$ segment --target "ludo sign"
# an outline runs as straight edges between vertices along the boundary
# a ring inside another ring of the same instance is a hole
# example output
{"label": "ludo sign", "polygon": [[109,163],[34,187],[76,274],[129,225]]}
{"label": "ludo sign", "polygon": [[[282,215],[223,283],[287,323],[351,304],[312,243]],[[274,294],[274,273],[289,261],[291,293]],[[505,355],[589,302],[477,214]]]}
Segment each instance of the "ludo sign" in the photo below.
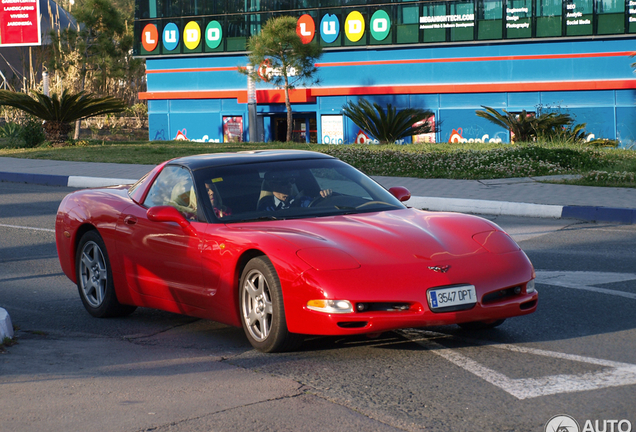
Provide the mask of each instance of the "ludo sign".
{"label": "ludo sign", "polygon": [[[164,51],[173,51],[178,47],[181,40],[187,49],[194,50],[198,48],[201,43],[205,43],[209,49],[215,49],[219,47],[223,39],[223,30],[219,21],[213,20],[207,24],[206,28],[202,29],[198,22],[194,21],[187,22],[181,32],[176,23],[170,22],[165,25],[161,35],[155,24],[148,24],[143,28],[141,38],[142,46],[147,53],[153,53],[162,44]],[[320,21],[318,29],[312,16],[305,14],[298,18],[296,31],[304,44],[312,42],[318,32],[323,41],[328,44],[333,43],[342,32],[349,41],[354,42],[360,41],[367,30],[367,24],[363,15],[357,11],[352,11],[346,17],[342,26],[338,16],[331,14],[325,14]],[[377,41],[383,41],[389,35],[391,24],[389,14],[383,10],[376,10],[369,20],[368,27],[371,37]]]}

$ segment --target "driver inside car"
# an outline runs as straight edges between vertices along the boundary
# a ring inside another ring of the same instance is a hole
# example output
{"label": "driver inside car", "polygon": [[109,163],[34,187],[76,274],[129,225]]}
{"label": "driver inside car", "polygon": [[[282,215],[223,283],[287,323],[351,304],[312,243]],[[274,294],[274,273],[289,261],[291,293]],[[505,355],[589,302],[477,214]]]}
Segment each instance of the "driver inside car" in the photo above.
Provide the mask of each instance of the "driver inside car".
{"label": "driver inside car", "polygon": [[[295,207],[308,207],[315,198],[305,195],[293,196],[295,179],[290,177],[272,180],[269,182],[272,190],[272,195],[265,197],[259,206],[259,210],[271,211],[275,211]],[[319,192],[319,196],[324,199],[332,195],[332,189],[324,189]]]}

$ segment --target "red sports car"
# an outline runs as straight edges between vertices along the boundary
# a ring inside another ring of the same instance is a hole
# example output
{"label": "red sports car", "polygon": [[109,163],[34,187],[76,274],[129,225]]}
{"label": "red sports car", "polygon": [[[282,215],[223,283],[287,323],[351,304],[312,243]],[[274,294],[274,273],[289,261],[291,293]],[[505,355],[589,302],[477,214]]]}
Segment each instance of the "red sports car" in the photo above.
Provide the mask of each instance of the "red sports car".
{"label": "red sports car", "polygon": [[290,350],[301,344],[303,335],[351,335],[433,325],[454,324],[470,328],[488,328],[501,324],[505,318],[533,313],[537,306],[533,266],[518,245],[494,223],[472,215],[420,211],[401,204],[411,196],[406,188],[385,189],[349,165],[324,154],[301,151],[258,151],[182,157],[161,164],[133,185],[76,191],[63,198],[56,219],[56,242],[62,270],[77,285],[82,302],[89,313],[97,317],[130,315],[138,306],[155,308],[243,327],[251,345],[263,352]]}

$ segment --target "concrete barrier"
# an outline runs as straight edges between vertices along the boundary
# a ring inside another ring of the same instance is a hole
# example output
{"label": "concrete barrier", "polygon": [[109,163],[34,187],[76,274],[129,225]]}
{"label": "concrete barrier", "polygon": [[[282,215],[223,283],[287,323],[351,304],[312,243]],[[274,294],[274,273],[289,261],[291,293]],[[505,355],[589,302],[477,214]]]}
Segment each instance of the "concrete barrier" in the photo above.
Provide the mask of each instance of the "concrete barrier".
{"label": "concrete barrier", "polygon": [[0,342],[6,337],[13,338],[14,335],[12,323],[8,313],[4,308],[0,308]]}

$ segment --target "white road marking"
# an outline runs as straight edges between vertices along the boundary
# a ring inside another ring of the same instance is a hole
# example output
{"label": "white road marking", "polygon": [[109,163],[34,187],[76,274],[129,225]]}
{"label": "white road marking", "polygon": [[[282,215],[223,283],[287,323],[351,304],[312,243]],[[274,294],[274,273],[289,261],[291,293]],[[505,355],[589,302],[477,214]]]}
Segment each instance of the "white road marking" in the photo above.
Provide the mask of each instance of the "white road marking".
{"label": "white road marking", "polygon": [[12,228],[19,229],[23,229],[41,231],[50,232],[54,233],[55,231],[56,230],[52,229],[33,227],[21,226],[4,224],[0,224],[0,227]]}
{"label": "white road marking", "polygon": [[590,364],[605,367],[601,371],[578,374],[569,374],[553,375],[534,378],[524,378],[516,379],[510,378],[502,373],[489,368],[454,350],[437,343],[433,339],[449,336],[444,334],[435,332],[411,329],[399,331],[412,341],[428,349],[433,353],[468,371],[503,390],[519,400],[564,393],[568,393],[631,385],[636,385],[636,365],[550,351],[504,344],[486,345],[489,347],[522,353]]}
{"label": "white road marking", "polygon": [[632,299],[636,299],[636,293],[603,288],[592,286],[595,285],[636,280],[636,274],[628,273],[595,272],[581,271],[552,271],[536,270],[536,283],[551,285],[600,293]]}

